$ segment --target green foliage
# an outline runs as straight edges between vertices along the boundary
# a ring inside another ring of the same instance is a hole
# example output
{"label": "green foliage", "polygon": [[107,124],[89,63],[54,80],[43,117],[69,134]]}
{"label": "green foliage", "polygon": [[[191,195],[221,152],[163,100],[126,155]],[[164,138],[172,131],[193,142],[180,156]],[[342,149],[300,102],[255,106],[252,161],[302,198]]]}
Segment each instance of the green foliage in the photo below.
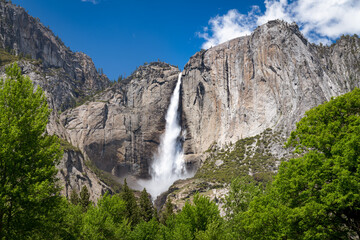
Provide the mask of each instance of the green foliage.
{"label": "green foliage", "polygon": [[129,236],[130,232],[130,228],[127,221],[124,217],[125,203],[118,197],[105,195],[101,202],[99,203],[98,207],[91,206],[86,213],[84,217],[84,221],[81,234],[83,239],[97,240],[106,239],[125,239]]}
{"label": "green foliage", "polygon": [[307,112],[304,118],[297,124],[297,128],[291,135],[286,146],[294,146],[296,150],[302,152],[303,156],[281,164],[278,174],[269,191],[266,195],[256,198],[250,203],[249,209],[245,212],[241,212],[235,216],[235,220],[238,232],[248,239],[258,239],[262,236],[279,239],[357,239],[360,235],[360,118],[360,89],[355,90],[321,105]]}
{"label": "green foliage", "polygon": [[69,199],[71,204],[76,205],[78,205],[80,203],[80,199],[78,194],[77,194],[76,190],[72,190],[70,194],[70,195]]}
{"label": "green foliage", "polygon": [[106,193],[99,201],[97,206],[110,214],[114,222],[118,224],[122,223],[123,221],[126,217],[126,202],[123,201],[119,195],[115,195],[111,196],[110,194]]}
{"label": "green foliage", "polygon": [[174,239],[193,239],[196,235],[200,236],[205,235],[212,235],[209,233],[214,231],[208,227],[214,228],[214,224],[218,228],[222,223],[222,219],[219,212],[217,205],[206,197],[197,194],[194,196],[193,205],[187,202],[180,213],[176,215],[176,218],[170,220],[168,224],[172,235],[174,236]]}
{"label": "green foliage", "polygon": [[166,224],[167,219],[169,219],[172,215],[173,217],[174,211],[174,207],[170,199],[171,198],[168,198],[165,205],[165,208],[161,215],[160,221],[164,224]]}
{"label": "green foliage", "polygon": [[90,200],[90,194],[87,187],[85,186],[83,186],[80,192],[80,196],[79,203],[85,213],[90,206],[92,202]]}
{"label": "green foliage", "polygon": [[[57,213],[52,216],[55,220],[53,226],[49,227],[50,230],[51,228],[54,235],[50,238],[56,239],[73,240],[81,238],[81,234],[82,230],[84,214],[81,205],[76,205],[70,204],[64,197],[61,204],[58,209]],[[42,239],[50,239],[49,235]]]}
{"label": "green foliage", "polygon": [[90,207],[84,218],[84,223],[82,231],[82,235],[84,239],[126,239],[130,234],[130,227],[126,218],[126,203],[117,195],[111,196],[108,194],[106,194],[100,199],[97,207]]}
{"label": "green foliage", "polygon": [[121,198],[125,201],[126,207],[126,217],[130,222],[132,226],[134,226],[140,221],[140,217],[139,208],[137,204],[135,196],[132,190],[129,188],[125,178],[123,187],[123,191],[121,194]]}
{"label": "green foliage", "polygon": [[267,151],[272,141],[282,141],[282,139],[278,139],[278,133],[272,133],[272,129],[267,129],[261,134],[256,136],[238,140],[235,144],[231,144],[222,149],[216,149],[214,143],[207,152],[208,156],[205,162],[197,172],[194,178],[223,183],[230,183],[236,176],[247,176],[251,172],[256,176],[258,181],[267,182],[271,181],[275,167],[275,162],[278,160]]}
{"label": "green foliage", "polygon": [[0,66],[3,66],[19,60],[19,57],[15,56],[16,55],[11,54],[4,49],[2,48],[0,48]]}
{"label": "green foliage", "polygon": [[147,192],[145,188],[144,188],[140,196],[140,215],[143,220],[147,222],[151,220],[153,218],[154,212],[153,204],[152,204],[150,196]]}
{"label": "green foliage", "polygon": [[317,208],[317,212],[311,216],[314,220],[318,217],[329,237],[339,233],[360,235],[360,126],[360,89],[356,89],[351,92],[336,98],[307,112],[305,116],[297,125],[297,129],[292,134],[286,146],[295,146],[297,151],[307,152],[302,158],[292,160],[288,163],[282,165],[276,183],[283,196],[294,198],[288,203],[291,208],[308,209],[312,206]]}
{"label": "green foliage", "polygon": [[15,62],[21,60],[31,61],[32,63],[36,65],[40,65],[42,60],[41,59],[35,60],[34,60],[30,54],[24,54],[23,52],[19,52],[17,56],[15,50],[8,47],[5,49],[1,47],[0,48],[0,66],[4,66]]}
{"label": "green foliage", "polygon": [[[356,157],[354,146],[357,142],[356,136],[359,126],[359,122],[360,102],[359,97],[360,93],[360,89],[356,89],[351,92],[335,99],[327,103],[321,105],[306,112],[305,116],[297,125],[296,131],[293,131],[286,145],[287,147],[291,146],[295,146],[297,151],[301,152],[305,150],[313,149],[324,154],[328,158],[334,156],[341,156],[345,155],[351,158]],[[351,153],[351,157],[347,155]]]}
{"label": "green foliage", "polygon": [[229,238],[226,234],[223,222],[221,221],[214,221],[210,223],[209,223],[206,230],[204,231],[199,231],[195,233],[195,239],[200,240],[213,240],[228,239],[232,239],[234,238]]}
{"label": "green foliage", "polygon": [[63,151],[71,151],[80,152],[79,148],[78,148],[74,146],[66,140],[65,140],[61,138],[59,138],[60,144]]}
{"label": "green foliage", "polygon": [[54,164],[58,161],[62,154],[57,137],[47,135],[45,132],[48,119],[50,113],[45,96],[41,88],[38,86],[34,92],[34,87],[30,79],[22,75],[19,67],[15,64],[6,69],[7,78],[4,80],[0,80],[0,239],[4,238],[9,239],[26,239],[30,233],[36,230],[40,231],[47,216],[55,209],[59,202],[59,189],[55,182],[55,175],[57,171]]}
{"label": "green foliage", "polygon": [[117,80],[118,83],[123,82],[121,81],[125,80],[125,76],[124,78],[123,75],[119,75],[118,79]]}
{"label": "green foliage", "polygon": [[236,215],[242,212],[247,211],[250,203],[254,198],[261,195],[264,191],[263,184],[256,182],[253,178],[249,176],[236,178],[232,181],[228,195],[226,197],[225,207],[226,213],[226,218],[231,219]]}
{"label": "green foliage", "polygon": [[198,231],[205,231],[209,223],[220,220],[220,214],[217,205],[208,198],[197,194],[194,196],[193,205],[186,203],[184,207],[180,213],[177,217],[177,221],[181,223],[182,222],[187,223],[191,222],[191,227],[193,230],[193,232]]}
{"label": "green foliage", "polygon": [[131,239],[136,240],[156,240],[160,238],[157,235],[160,227],[158,222],[154,218],[147,222],[146,221],[142,221],[138,224],[136,226],[132,232],[131,235]]}
{"label": "green foliage", "polygon": [[[66,199],[59,197],[59,190],[55,183],[56,170],[54,164],[61,155],[60,145],[57,139],[46,134],[45,130],[50,111],[47,107],[46,99],[40,88],[35,90],[29,79],[22,76],[19,68],[14,64],[7,72],[8,78],[0,82],[0,239],[178,239],[359,239],[360,235],[360,90],[357,89],[309,111],[299,123],[286,144],[287,147],[294,147],[296,152],[301,153],[300,157],[282,163],[272,183],[272,172],[264,170],[273,167],[274,159],[267,150],[273,141],[280,141],[275,133],[268,129],[256,137],[243,139],[223,149],[210,148],[208,152],[209,157],[197,176],[204,179],[226,181],[239,174],[232,182],[229,193],[225,200],[224,208],[227,215],[225,219],[221,217],[216,203],[203,196],[195,195],[191,205],[188,201],[179,213],[174,214],[174,208],[169,197],[159,223],[149,196],[145,189],[141,193],[138,205],[134,194],[125,181],[121,195],[111,195],[107,193],[99,200],[97,206],[92,205],[89,192],[85,185],[81,190],[80,197],[74,190],[70,195],[70,204]],[[201,182],[201,188],[206,188],[212,184]],[[247,176],[251,168],[253,176]],[[222,164],[215,164],[220,159]]]}

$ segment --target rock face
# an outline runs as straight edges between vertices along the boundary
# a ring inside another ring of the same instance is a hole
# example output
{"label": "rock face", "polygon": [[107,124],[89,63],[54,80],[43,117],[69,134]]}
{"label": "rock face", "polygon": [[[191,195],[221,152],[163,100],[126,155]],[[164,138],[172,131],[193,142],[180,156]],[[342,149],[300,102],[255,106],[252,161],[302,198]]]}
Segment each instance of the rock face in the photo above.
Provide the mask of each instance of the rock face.
{"label": "rock face", "polygon": [[[29,76],[36,86],[41,86],[45,93],[48,99],[49,107],[53,109],[47,128],[48,133],[57,135],[66,140],[70,138],[64,127],[60,124],[58,113],[76,105],[81,99],[104,89],[111,84],[106,76],[98,73],[93,62],[88,56],[83,53],[75,53],[65,46],[61,40],[53,34],[51,30],[43,26],[40,22],[29,15],[23,8],[1,1],[0,4],[0,48],[5,49],[12,54],[17,55],[20,60],[18,64],[21,68],[23,73]],[[99,179],[85,164],[85,158],[81,152],[69,149],[65,149],[65,153],[61,161],[58,166],[60,170],[58,174],[59,179],[63,186],[62,194],[69,197],[71,190],[80,191],[81,187],[85,185],[87,186],[91,195],[91,199],[95,200],[106,191],[111,189]],[[3,75],[5,66],[1,66],[0,71]]]}
{"label": "rock face", "polygon": [[87,167],[84,163],[85,160],[83,154],[78,150],[72,150],[68,149],[67,151],[64,151],[64,155],[58,166],[59,171],[57,176],[63,188],[61,191],[61,194],[69,198],[71,191],[76,191],[79,193],[82,187],[87,186],[91,196],[91,200],[95,202],[107,191],[112,192],[111,188],[101,181],[97,175]]}
{"label": "rock face", "polygon": [[41,69],[36,70],[44,77],[39,81],[41,85],[51,98],[50,103],[54,109],[62,111],[70,107],[74,106],[77,99],[92,94],[109,86],[109,81],[105,75],[98,74],[93,62],[88,56],[80,52],[74,53],[57,37],[55,37],[51,30],[43,26],[38,19],[32,17],[22,8],[8,3],[0,2],[0,47],[7,49],[17,55],[27,56],[29,58],[37,60],[36,63]]}
{"label": "rock face", "polygon": [[322,47],[311,44],[304,38],[295,24],[289,24],[278,20],[269,22],[259,27],[249,36],[234,39],[205,51],[197,52],[185,66],[182,90],[182,106],[184,127],[188,130],[184,146],[186,154],[193,157],[203,153],[214,141],[220,145],[259,134],[268,128],[279,130],[288,133],[295,128],[295,123],[301,119],[305,111],[320,104],[334,96],[340,95],[360,86],[359,76],[359,39],[355,37],[351,39],[343,38],[331,47]]}
{"label": "rock face", "polygon": [[160,136],[164,130],[165,126],[165,115],[179,72],[178,68],[164,63],[154,63],[139,67],[131,76],[122,82],[118,83],[95,97],[94,101],[89,102],[74,109],[70,109],[61,114],[61,121],[69,135],[72,144],[80,148],[95,164],[100,169],[109,172],[118,177],[123,177],[128,174],[138,177],[148,177],[149,171],[149,165],[160,141]]}
{"label": "rock face", "polygon": [[[24,74],[28,75],[35,84],[43,88],[53,111],[47,129],[50,134],[56,134],[70,143],[59,166],[59,177],[64,186],[63,195],[69,195],[71,190],[79,190],[84,185],[88,186],[93,200],[110,188],[96,175],[105,172],[116,177],[130,176],[144,178],[149,177],[149,167],[165,127],[165,116],[179,72],[178,68],[165,63],[158,62],[139,67],[129,78],[112,85],[105,75],[98,73],[91,59],[83,53],[74,53],[57,37],[37,20],[28,15],[23,8],[0,1],[0,47],[19,56],[27,56],[18,62]],[[360,41],[358,37],[343,37],[330,47],[312,45],[304,38],[295,24],[290,24],[280,21],[271,21],[259,27],[249,36],[237,38],[207,50],[196,53],[186,65],[183,71],[180,108],[182,125],[186,132],[184,147],[185,156],[188,161],[195,164],[204,160],[204,153],[211,145],[219,147],[241,139],[258,135],[266,130],[279,133],[284,140],[305,112],[305,111],[341,94],[360,86]],[[273,158],[283,158],[286,154],[281,148],[281,143],[272,143],[269,152]],[[201,186],[203,182],[179,181],[180,197],[173,195],[173,199],[179,199],[188,194],[180,189],[184,185]],[[214,167],[220,169],[227,163],[219,159],[214,162]],[[210,185],[203,191],[210,192],[214,186]],[[4,73],[4,65],[0,70]]]}
{"label": "rock face", "polygon": [[[271,21],[259,27],[249,36],[234,39],[205,51],[197,52],[187,64],[183,72],[182,101],[182,114],[183,126],[187,131],[184,149],[188,159],[193,161],[200,160],[203,164],[193,179],[176,182],[157,202],[159,207],[169,198],[179,209],[187,199],[191,199],[195,192],[216,199],[228,190],[229,179],[243,175],[252,175],[256,181],[266,181],[267,177],[277,170],[280,162],[293,157],[288,149],[282,147],[290,132],[295,129],[295,123],[299,121],[306,111],[334,97],[360,86],[360,40],[357,36],[341,38],[330,47],[311,45],[302,35],[296,25],[278,21]],[[227,178],[226,183],[220,178]],[[203,152],[209,148],[208,154]]]}

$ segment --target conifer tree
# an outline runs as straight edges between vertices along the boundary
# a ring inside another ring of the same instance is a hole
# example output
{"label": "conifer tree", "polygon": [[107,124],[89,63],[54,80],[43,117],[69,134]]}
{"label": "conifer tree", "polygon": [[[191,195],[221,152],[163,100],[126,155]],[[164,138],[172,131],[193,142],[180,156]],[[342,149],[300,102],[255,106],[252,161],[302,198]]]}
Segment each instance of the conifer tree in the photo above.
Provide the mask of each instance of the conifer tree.
{"label": "conifer tree", "polygon": [[90,197],[90,195],[87,187],[85,186],[83,186],[80,192],[80,197],[79,202],[82,207],[82,208],[84,212],[87,211],[87,210],[91,204]]}
{"label": "conifer tree", "polygon": [[131,224],[133,226],[134,226],[140,221],[139,208],[137,204],[135,196],[132,190],[128,187],[126,179],[124,181],[123,190],[121,194],[121,198],[125,201],[126,207],[126,213],[125,215]]}
{"label": "conifer tree", "polygon": [[74,205],[78,205],[80,203],[80,199],[78,194],[77,194],[76,190],[72,190],[70,194],[70,199],[69,197],[70,202]]}
{"label": "conifer tree", "polygon": [[145,188],[144,188],[142,192],[141,191],[140,202],[140,214],[142,219],[147,222],[151,220],[153,218],[154,210],[150,197]]}
{"label": "conifer tree", "polygon": [[155,220],[159,222],[160,220],[158,213],[158,209],[156,208],[154,208],[154,212],[153,217]]}
{"label": "conifer tree", "polygon": [[166,203],[164,211],[162,212],[160,221],[164,224],[166,223],[167,219],[173,215],[174,213],[174,207],[170,199],[171,198],[168,198]]}

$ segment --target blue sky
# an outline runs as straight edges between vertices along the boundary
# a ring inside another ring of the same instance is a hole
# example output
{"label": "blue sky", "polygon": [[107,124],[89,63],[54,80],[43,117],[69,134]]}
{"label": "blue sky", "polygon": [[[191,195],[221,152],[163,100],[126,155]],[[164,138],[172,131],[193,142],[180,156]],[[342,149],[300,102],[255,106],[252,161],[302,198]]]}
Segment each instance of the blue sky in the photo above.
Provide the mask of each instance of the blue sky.
{"label": "blue sky", "polygon": [[247,12],[250,8],[248,4],[241,4],[241,1],[228,1],[224,0],[208,1],[157,1],[135,0],[131,1],[109,0],[103,0],[95,4],[78,0],[13,0],[12,2],[24,7],[33,17],[39,17],[44,26],[49,26],[52,31],[62,39],[64,43],[74,51],[83,51],[93,59],[97,68],[102,68],[111,80],[117,78],[120,74],[128,76],[136,67],[148,62],[160,60],[183,68],[190,56],[200,50],[204,40],[198,37],[196,33],[202,30],[207,25],[210,18],[218,14],[225,14],[229,9],[240,8]]}
{"label": "blue sky", "polygon": [[130,1],[110,0],[12,0],[12,2],[25,8],[32,16],[37,17],[57,35],[74,51],[82,51],[89,55],[93,60],[97,68],[103,68],[104,72],[111,80],[116,79],[120,75],[129,75],[136,67],[148,62],[160,60],[178,66],[182,69],[191,56],[202,48],[207,48],[238,36],[247,35],[258,25],[275,18],[298,22],[305,36],[314,42],[329,43],[342,34],[360,33],[360,24],[354,24],[360,22],[360,1],[356,0],[319,0],[315,1],[307,0],[288,1],[284,0],[240,1],[217,0],[197,1],[156,1],[134,0]]}

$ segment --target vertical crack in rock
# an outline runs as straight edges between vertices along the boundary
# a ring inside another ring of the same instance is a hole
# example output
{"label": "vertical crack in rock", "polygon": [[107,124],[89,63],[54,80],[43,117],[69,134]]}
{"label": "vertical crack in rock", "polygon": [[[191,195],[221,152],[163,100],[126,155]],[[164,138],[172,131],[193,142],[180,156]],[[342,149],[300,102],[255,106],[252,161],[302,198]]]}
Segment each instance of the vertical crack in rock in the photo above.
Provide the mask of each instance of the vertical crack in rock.
{"label": "vertical crack in rock", "polygon": [[228,57],[225,52],[226,57],[224,65],[225,65],[224,68],[226,86],[227,96],[227,106],[229,109],[230,103],[230,89],[229,84],[230,86],[229,79],[229,72],[228,61]]}

